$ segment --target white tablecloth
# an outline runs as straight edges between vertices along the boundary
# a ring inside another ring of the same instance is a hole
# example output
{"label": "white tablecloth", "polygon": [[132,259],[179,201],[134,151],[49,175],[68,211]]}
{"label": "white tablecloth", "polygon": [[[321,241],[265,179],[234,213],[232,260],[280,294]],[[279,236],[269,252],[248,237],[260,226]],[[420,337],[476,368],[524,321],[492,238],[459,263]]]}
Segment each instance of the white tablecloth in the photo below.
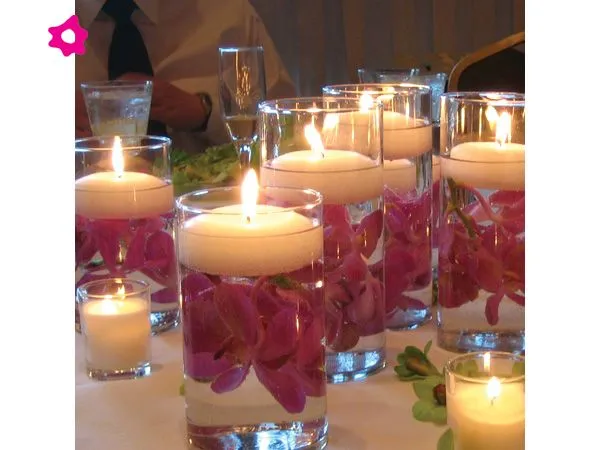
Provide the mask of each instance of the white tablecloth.
{"label": "white tablecloth", "polygon": [[[88,378],[85,372],[83,337],[78,334],[76,338],[76,448],[80,450],[170,450],[187,449],[185,426],[184,399],[178,394],[182,379],[182,346],[181,329],[176,329],[152,338],[152,375],[143,379],[99,382]],[[429,357],[439,367],[453,355],[436,347],[434,327],[431,323],[417,330],[406,332],[387,332],[387,368],[363,381],[328,386],[327,395],[328,405],[329,437],[328,450],[385,450],[390,449],[435,450],[438,438],[447,427],[418,422],[412,417],[411,408],[417,398],[410,383],[399,381],[393,370],[396,356],[407,344],[422,348],[431,338],[434,342]]]}

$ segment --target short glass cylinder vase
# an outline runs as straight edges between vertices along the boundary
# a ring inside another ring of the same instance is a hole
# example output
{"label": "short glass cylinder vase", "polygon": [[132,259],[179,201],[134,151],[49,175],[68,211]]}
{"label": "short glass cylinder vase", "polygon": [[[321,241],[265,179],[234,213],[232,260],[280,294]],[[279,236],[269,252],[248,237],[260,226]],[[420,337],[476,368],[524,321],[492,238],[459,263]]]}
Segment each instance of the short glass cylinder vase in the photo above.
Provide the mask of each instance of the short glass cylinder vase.
{"label": "short glass cylinder vase", "polygon": [[[111,278],[131,278],[143,280],[150,285],[151,301],[151,322],[153,335],[172,328],[179,323],[180,298],[174,239],[174,198],[170,172],[169,150],[172,142],[168,138],[149,136],[95,137],[76,140],[75,147],[76,172],[75,189],[75,234],[76,252],[75,256],[76,288],[89,281]],[[79,330],[79,317],[76,309],[76,329]]]}
{"label": "short glass cylinder vase", "polygon": [[452,431],[455,450],[525,450],[525,358],[515,354],[491,351],[465,354],[450,360],[445,367],[447,422]]}
{"label": "short glass cylinder vase", "polygon": [[416,328],[431,320],[432,290],[431,222],[432,210],[432,147],[431,92],[430,87],[405,84],[368,84],[327,86],[323,88],[324,95],[359,98],[363,106],[378,100],[383,109],[383,150],[385,217],[385,257],[381,275],[385,281],[386,327],[391,330],[406,330]]}
{"label": "short glass cylinder vase", "polygon": [[525,351],[525,99],[523,94],[499,93],[449,93],[442,96],[441,150],[440,155],[442,186],[440,209],[438,284],[437,342],[440,347],[450,351],[465,352],[492,350],[515,353]]}
{"label": "short glass cylinder vase", "polygon": [[336,383],[362,379],[382,369],[385,364],[385,311],[383,285],[383,179],[381,143],[381,107],[373,104],[361,109],[359,101],[353,98],[315,97],[277,100],[262,103],[259,107],[259,133],[261,152],[260,182],[263,186],[309,188],[320,192],[323,197],[325,315],[326,319],[326,369],[329,382]]}
{"label": "short glass cylinder vase", "polygon": [[77,292],[78,309],[80,313],[82,334],[85,342],[86,368],[89,377],[98,380],[129,379],[151,375],[151,334],[149,285],[143,281],[117,278],[91,281],[78,287]]}
{"label": "short glass cylinder vase", "polygon": [[[324,365],[323,234],[321,196],[315,191],[273,188],[259,189],[254,169],[249,169],[242,187],[217,188],[189,193],[177,198],[177,233],[182,295],[182,323],[184,343],[184,380],[188,440],[193,449],[320,449],[325,447],[327,438],[326,401],[326,377]],[[252,189],[247,182],[252,175],[255,185]]]}

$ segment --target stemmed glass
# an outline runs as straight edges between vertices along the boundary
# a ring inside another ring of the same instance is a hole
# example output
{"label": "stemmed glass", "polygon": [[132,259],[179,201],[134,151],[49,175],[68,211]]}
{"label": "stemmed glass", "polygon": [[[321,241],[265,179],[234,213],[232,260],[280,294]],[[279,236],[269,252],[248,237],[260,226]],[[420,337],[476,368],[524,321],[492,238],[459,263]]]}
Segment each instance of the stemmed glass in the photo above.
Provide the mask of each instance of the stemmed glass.
{"label": "stemmed glass", "polygon": [[231,139],[236,148],[240,161],[243,172],[250,166],[252,154],[252,144],[257,140],[258,106],[266,98],[266,88],[264,58],[264,52],[262,46],[252,47],[219,47],[219,74],[221,113]]}

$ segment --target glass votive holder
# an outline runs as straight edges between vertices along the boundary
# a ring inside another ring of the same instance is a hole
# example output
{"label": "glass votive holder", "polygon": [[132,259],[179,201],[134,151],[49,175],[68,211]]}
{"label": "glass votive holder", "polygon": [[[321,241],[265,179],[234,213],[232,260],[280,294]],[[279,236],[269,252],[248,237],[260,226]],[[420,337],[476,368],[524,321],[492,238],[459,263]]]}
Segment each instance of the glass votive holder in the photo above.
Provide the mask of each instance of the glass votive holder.
{"label": "glass votive holder", "polygon": [[361,68],[357,69],[359,83],[399,83],[407,81],[411,76],[415,76],[421,74],[421,69],[417,67],[411,68]]}
{"label": "glass votive holder", "polygon": [[332,383],[361,379],[382,369],[385,364],[385,311],[383,287],[383,180],[381,138],[381,107],[374,102],[362,108],[357,98],[309,97],[276,100],[262,103],[259,107],[259,130],[261,153],[260,181],[263,186],[309,188],[321,193],[323,197],[324,257],[326,336],[327,340],[326,365],[328,381]]}
{"label": "glass votive holder", "polygon": [[84,99],[92,133],[96,136],[135,135],[143,135],[147,133],[153,86],[152,80],[112,80],[110,81],[84,82],[80,85]]}
{"label": "glass votive holder", "polygon": [[393,330],[406,330],[418,327],[431,320],[432,289],[431,216],[433,172],[432,163],[432,127],[430,115],[431,94],[429,87],[409,84],[346,84],[323,87],[323,95],[358,98],[363,105],[378,101],[383,109],[383,138],[385,223],[385,267],[381,267],[384,284],[387,328]]}
{"label": "glass votive holder", "polygon": [[450,360],[445,367],[447,422],[452,430],[455,450],[523,450],[525,446],[525,359],[518,355],[501,352],[479,352],[465,354]]}
{"label": "glass votive holder", "polygon": [[250,168],[241,187],[217,188],[192,192],[177,198],[177,233],[182,292],[182,325],[184,348],[184,380],[188,440],[192,448],[223,450],[234,448],[254,449],[273,448],[297,449],[324,448],[327,438],[324,332],[323,249],[322,199],[316,191],[281,188],[259,188],[254,170]]}
{"label": "glass votive holder", "polygon": [[524,351],[525,345],[525,99],[523,94],[499,93],[448,93],[442,95],[442,111],[440,165],[442,181],[439,224],[437,336],[438,345],[446,350],[458,352],[469,352],[492,350],[516,353]]}
{"label": "glass votive holder", "polygon": [[122,379],[143,377],[151,374],[151,337],[149,285],[140,280],[114,278],[88,282],[77,288],[77,299],[81,322],[81,330],[85,341],[86,369],[89,377],[98,380]]}
{"label": "glass votive holder", "polygon": [[[129,277],[146,281],[150,287],[152,332],[156,333],[173,328],[179,321],[180,300],[174,239],[174,199],[169,154],[171,143],[169,138],[148,136],[95,137],[76,140],[75,145],[75,249],[76,287],[91,280]],[[79,321],[76,309],[76,330]]]}

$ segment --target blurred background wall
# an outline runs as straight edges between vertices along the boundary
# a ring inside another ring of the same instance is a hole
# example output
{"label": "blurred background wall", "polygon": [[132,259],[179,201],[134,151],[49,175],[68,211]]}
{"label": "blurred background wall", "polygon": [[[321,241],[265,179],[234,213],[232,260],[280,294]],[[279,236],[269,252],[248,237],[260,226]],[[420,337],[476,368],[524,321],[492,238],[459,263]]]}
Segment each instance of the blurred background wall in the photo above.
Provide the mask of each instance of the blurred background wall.
{"label": "blurred background wall", "polygon": [[298,89],[298,95],[320,95],[321,86],[328,83],[357,82],[357,68],[364,67],[375,68],[428,67],[433,71],[444,71],[448,73],[461,56],[514,33],[525,30],[525,0],[250,0],[269,31]]}

